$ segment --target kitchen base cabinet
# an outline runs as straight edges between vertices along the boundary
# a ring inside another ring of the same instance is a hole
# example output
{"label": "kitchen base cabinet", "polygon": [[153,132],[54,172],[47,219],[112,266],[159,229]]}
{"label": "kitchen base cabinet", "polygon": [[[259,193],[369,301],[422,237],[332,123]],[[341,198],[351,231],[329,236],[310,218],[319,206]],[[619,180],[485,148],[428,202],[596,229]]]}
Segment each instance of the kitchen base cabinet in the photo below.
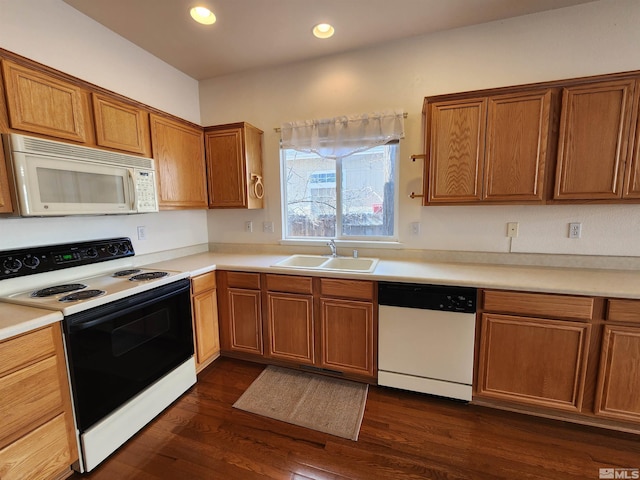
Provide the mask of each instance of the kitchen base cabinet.
{"label": "kitchen base cabinet", "polygon": [[602,417],[632,422],[640,424],[640,300],[626,300],[612,299],[608,301],[607,324],[604,328],[600,368],[597,387],[596,414]]}
{"label": "kitchen base cabinet", "polygon": [[0,415],[2,422],[0,429],[0,476],[3,480],[31,478],[46,479],[59,478],[70,472],[70,466],[78,460],[78,454],[65,358],[60,325],[56,323],[38,330],[0,342],[0,356],[3,360],[0,370]]}
{"label": "kitchen base cabinet", "polygon": [[591,325],[583,323],[483,313],[481,323],[482,334],[480,346],[480,357],[477,394],[483,396],[535,405],[579,412],[582,408],[586,368]]}
{"label": "kitchen base cabinet", "polygon": [[215,272],[209,272],[192,278],[192,295],[194,339],[196,363],[196,371],[199,372],[217,358],[219,357],[220,353],[217,292],[215,278]]}
{"label": "kitchen base cabinet", "polygon": [[260,281],[260,274],[256,273],[234,272],[219,271],[216,279],[220,289],[220,308],[221,322],[220,326],[221,342],[221,348],[224,353],[242,358],[262,357],[263,353],[262,315]]}

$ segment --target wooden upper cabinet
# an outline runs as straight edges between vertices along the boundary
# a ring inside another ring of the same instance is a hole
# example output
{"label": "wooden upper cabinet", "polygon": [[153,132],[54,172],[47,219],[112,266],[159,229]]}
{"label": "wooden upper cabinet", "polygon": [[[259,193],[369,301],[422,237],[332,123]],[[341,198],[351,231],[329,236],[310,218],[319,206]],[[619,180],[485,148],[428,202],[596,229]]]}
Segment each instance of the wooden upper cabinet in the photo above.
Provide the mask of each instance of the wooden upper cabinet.
{"label": "wooden upper cabinet", "polygon": [[460,97],[428,104],[428,178],[427,186],[428,196],[424,204],[493,202],[516,203],[542,203],[546,200],[547,160],[550,137],[552,112],[552,89],[528,91],[468,99]]}
{"label": "wooden upper cabinet", "polygon": [[[628,147],[633,109],[633,97],[635,80],[618,80],[597,82],[565,88],[563,92],[554,199],[618,199],[622,197],[624,169],[629,157]],[[637,179],[634,179],[631,190],[638,187]]]}
{"label": "wooden upper cabinet", "polygon": [[483,200],[508,201],[544,201],[545,173],[546,173],[549,136],[551,123],[551,90],[545,91],[489,97],[488,110]]}
{"label": "wooden upper cabinet", "polygon": [[635,139],[631,160],[626,169],[625,174],[625,185],[623,194],[623,198],[636,199],[640,199],[640,80],[636,80],[635,89],[635,99],[636,127],[634,141]]}
{"label": "wooden upper cabinet", "polygon": [[79,142],[87,142],[91,124],[88,100],[88,92],[78,86],[38,71],[30,69],[7,60],[2,60],[2,66],[5,81],[9,126],[13,129],[36,133]]}
{"label": "wooden upper cabinet", "polygon": [[204,154],[203,131],[199,128],[154,114],[150,115],[153,157],[156,161],[159,187],[159,205],[161,209],[183,209],[206,208],[207,204],[206,176]]}
{"label": "wooden upper cabinet", "polygon": [[428,201],[432,203],[443,202],[477,202],[481,197],[483,168],[487,99],[478,99],[437,102],[430,105],[428,124],[430,123],[428,138],[429,150]]}
{"label": "wooden upper cabinet", "polygon": [[92,96],[97,145],[151,157],[150,133],[149,128],[149,113],[135,106],[118,101],[103,95],[93,93]]}
{"label": "wooden upper cabinet", "polygon": [[250,124],[243,122],[223,125],[205,128],[206,157],[207,165],[209,204],[209,208],[245,208],[252,209],[263,208],[264,186],[262,180],[262,140],[263,132]]}

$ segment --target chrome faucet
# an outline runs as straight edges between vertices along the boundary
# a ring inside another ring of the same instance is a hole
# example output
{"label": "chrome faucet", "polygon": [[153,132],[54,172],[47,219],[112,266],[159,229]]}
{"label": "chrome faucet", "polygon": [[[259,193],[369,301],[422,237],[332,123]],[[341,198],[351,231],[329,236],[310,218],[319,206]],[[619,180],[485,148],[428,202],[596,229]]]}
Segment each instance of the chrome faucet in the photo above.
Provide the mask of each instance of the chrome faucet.
{"label": "chrome faucet", "polygon": [[331,256],[333,257],[337,257],[337,248],[334,239],[331,239],[328,243],[327,241],[327,246],[329,246],[331,250]]}

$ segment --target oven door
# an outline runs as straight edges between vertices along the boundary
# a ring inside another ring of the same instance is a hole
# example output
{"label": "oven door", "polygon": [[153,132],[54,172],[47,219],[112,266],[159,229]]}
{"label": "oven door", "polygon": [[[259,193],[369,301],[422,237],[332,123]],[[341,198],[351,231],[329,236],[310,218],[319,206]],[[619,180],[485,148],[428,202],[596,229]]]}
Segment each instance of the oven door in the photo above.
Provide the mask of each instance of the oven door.
{"label": "oven door", "polygon": [[65,317],[65,335],[78,427],[83,432],[193,355],[193,345],[189,279],[183,279],[106,305]]}

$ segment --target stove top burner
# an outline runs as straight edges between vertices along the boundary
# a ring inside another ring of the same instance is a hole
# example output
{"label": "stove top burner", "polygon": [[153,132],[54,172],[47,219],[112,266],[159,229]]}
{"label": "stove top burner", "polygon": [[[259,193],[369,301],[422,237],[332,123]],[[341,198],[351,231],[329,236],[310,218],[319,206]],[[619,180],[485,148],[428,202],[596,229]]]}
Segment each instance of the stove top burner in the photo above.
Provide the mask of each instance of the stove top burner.
{"label": "stove top burner", "polygon": [[67,284],[54,286],[38,290],[32,292],[30,296],[39,298],[52,296],[77,290],[85,289],[87,285],[79,283],[74,284]]}
{"label": "stove top burner", "polygon": [[71,302],[81,300],[88,299],[104,295],[107,291],[101,290],[91,289],[93,290],[86,290],[75,292],[60,298],[59,301],[62,302]]}
{"label": "stove top burner", "polygon": [[135,275],[129,278],[130,281],[142,281],[156,279],[164,277],[170,274],[167,272],[155,271],[157,272],[151,272]]}
{"label": "stove top burner", "polygon": [[141,271],[140,269],[131,269],[127,270],[124,270],[113,273],[113,277],[120,277],[129,276],[137,273]]}

